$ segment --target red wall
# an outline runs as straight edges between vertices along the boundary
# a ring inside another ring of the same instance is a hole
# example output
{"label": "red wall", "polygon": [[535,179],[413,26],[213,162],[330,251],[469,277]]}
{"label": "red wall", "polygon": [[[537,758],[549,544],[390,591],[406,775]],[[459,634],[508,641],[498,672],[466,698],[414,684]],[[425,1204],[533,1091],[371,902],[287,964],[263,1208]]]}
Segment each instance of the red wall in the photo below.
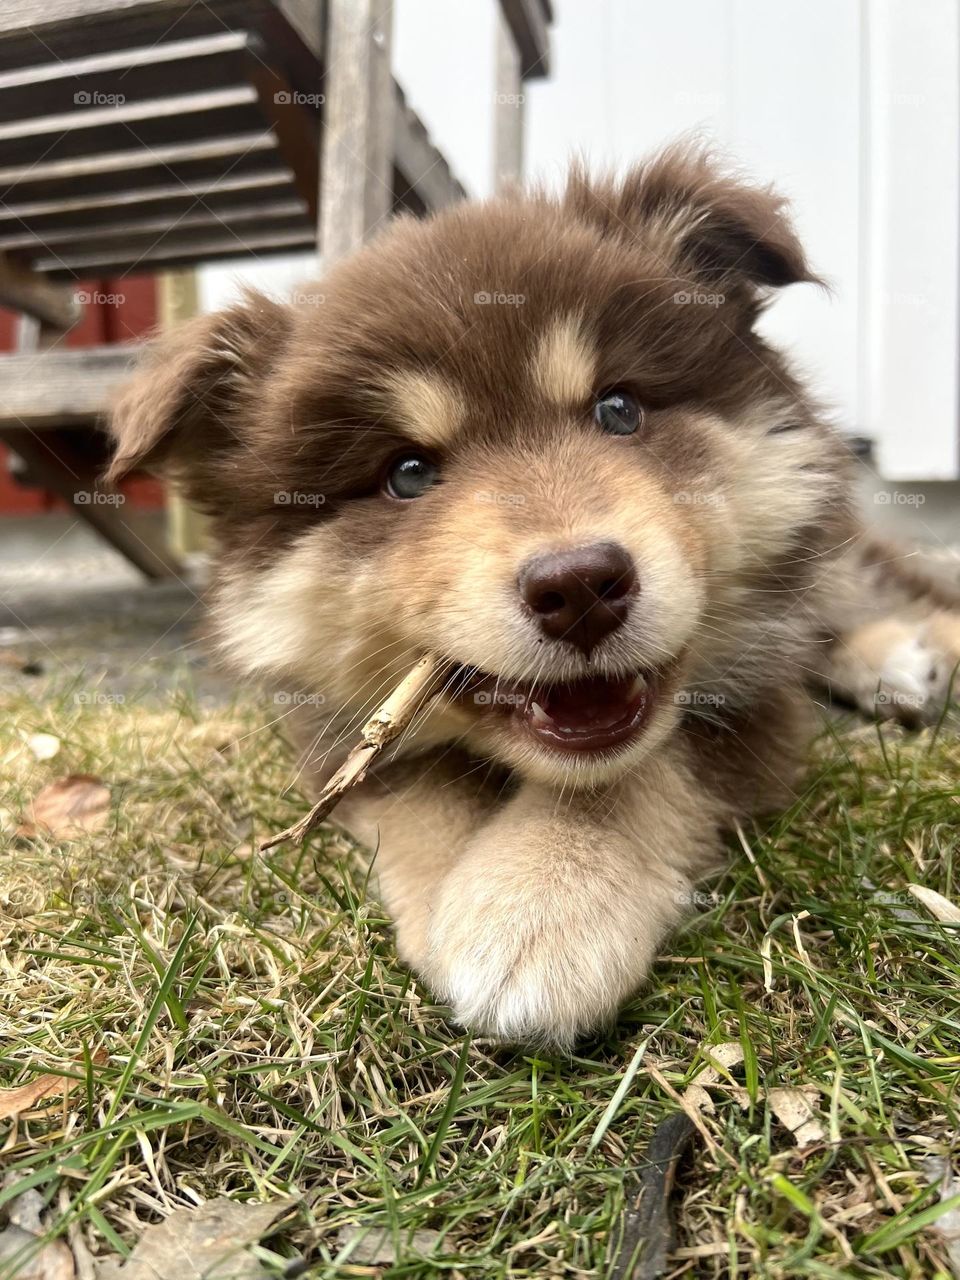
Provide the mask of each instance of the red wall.
{"label": "red wall", "polygon": [[[63,345],[72,348],[137,341],[153,330],[157,320],[156,279],[151,274],[114,281],[100,280],[77,282],[76,293],[89,295],[93,300],[84,304],[82,318],[64,337]],[[66,504],[38,488],[20,486],[13,481],[8,468],[8,450],[0,443],[0,517],[66,509]],[[122,482],[121,487],[131,505],[141,509],[155,509],[163,506],[163,490],[159,482],[148,476],[133,476]],[[17,316],[0,308],[0,352],[15,349]]]}

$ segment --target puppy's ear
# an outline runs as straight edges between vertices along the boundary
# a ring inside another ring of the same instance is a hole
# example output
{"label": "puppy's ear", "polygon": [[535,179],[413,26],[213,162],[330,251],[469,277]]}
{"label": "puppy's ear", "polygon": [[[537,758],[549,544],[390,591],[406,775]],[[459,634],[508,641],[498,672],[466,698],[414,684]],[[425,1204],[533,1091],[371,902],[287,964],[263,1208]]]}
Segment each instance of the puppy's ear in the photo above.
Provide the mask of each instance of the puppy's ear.
{"label": "puppy's ear", "polygon": [[116,448],[105,479],[111,484],[135,468],[161,470],[182,479],[189,490],[202,491],[204,478],[242,442],[246,416],[289,331],[290,315],[288,308],[250,290],[238,304],[219,313],[198,316],[156,343],[113,407],[110,427]]}
{"label": "puppy's ear", "polygon": [[711,292],[731,294],[739,289],[755,296],[760,289],[804,282],[823,283],[809,268],[803,248],[786,213],[787,201],[770,188],[757,186],[725,171],[705,149],[679,143],[632,170],[619,185],[593,187],[580,172],[572,177],[568,198],[592,221],[602,220],[606,230],[651,250],[671,269]]}

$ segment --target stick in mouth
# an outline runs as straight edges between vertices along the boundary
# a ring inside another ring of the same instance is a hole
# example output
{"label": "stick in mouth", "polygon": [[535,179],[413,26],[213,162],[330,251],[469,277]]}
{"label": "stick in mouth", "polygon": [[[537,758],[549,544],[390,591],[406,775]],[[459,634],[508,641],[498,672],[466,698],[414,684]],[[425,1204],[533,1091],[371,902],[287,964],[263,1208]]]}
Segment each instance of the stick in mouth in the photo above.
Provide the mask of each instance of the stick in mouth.
{"label": "stick in mouth", "polygon": [[405,730],[426,700],[431,682],[444,665],[439,658],[429,654],[420,659],[361,729],[360,740],[324,787],[318,800],[307,814],[295,824],[260,843],[260,852],[264,852],[289,839],[302,842],[314,828],[328,817],[345,793],[362,780],[370,766],[383,750]]}

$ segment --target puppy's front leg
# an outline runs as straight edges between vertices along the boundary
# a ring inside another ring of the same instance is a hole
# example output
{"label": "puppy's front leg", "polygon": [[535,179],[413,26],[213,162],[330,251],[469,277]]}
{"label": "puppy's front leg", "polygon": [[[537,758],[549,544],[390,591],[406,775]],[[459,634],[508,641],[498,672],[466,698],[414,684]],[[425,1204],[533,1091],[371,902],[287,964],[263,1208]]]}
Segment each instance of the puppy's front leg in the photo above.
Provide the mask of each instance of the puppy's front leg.
{"label": "puppy's front leg", "polygon": [[458,751],[439,751],[380,769],[344,798],[335,816],[360,842],[376,852],[373,868],[378,894],[394,920],[398,955],[420,973],[425,969],[427,947],[427,932],[438,887],[471,837],[494,812],[505,786],[502,771],[484,768]]}
{"label": "puppy's front leg", "polygon": [[678,921],[690,899],[691,881],[718,856],[717,808],[696,785],[680,761],[662,757],[650,762],[643,777],[619,782],[615,791],[561,799],[550,789],[528,782],[469,842],[442,882],[430,925],[425,975],[437,995],[449,1001],[459,1022],[478,1031],[512,1041],[541,1043],[566,1049],[582,1034],[610,1019],[624,999],[640,985],[666,932]]}

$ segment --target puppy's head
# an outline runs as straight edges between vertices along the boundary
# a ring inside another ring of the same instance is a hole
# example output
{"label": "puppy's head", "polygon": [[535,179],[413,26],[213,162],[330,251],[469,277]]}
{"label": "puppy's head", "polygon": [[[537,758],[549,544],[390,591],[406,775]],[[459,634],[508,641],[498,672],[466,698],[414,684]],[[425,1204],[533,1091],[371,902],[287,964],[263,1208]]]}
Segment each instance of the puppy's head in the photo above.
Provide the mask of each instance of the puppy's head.
{"label": "puppy's head", "polygon": [[161,465],[212,515],[221,555],[213,615],[222,646],[241,670],[268,673],[320,700],[335,733],[360,720],[425,649],[448,660],[449,683],[415,737],[421,745],[461,739],[467,747],[551,782],[596,782],[636,764],[683,716],[747,702],[780,669],[792,632],[788,615],[812,562],[829,544],[844,491],[838,445],[818,421],[785,366],[754,332],[755,319],[771,290],[812,278],[777,197],[718,174],[703,156],[674,150],[616,182],[593,184],[577,173],[560,199],[537,195],[459,206],[424,223],[402,219],[290,307],[253,295],[223,314],[199,318],[168,341],[117,408],[115,477],[134,466]]}

